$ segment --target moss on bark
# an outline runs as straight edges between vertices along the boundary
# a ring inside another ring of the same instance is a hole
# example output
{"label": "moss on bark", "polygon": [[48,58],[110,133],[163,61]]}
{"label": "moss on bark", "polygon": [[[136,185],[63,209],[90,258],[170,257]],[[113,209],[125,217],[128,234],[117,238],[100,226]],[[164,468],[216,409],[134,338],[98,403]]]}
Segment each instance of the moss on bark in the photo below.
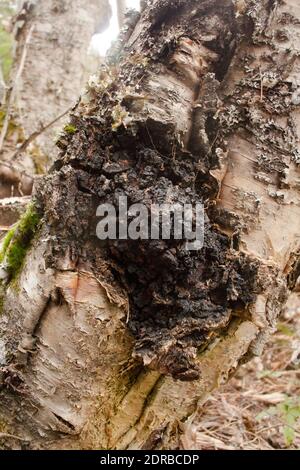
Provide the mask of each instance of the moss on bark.
{"label": "moss on bark", "polygon": [[26,212],[22,217],[17,225],[10,230],[4,239],[0,253],[0,263],[3,264],[8,276],[10,282],[17,277],[22,267],[28,249],[34,236],[38,226],[40,218],[33,204],[31,204],[28,208]]}

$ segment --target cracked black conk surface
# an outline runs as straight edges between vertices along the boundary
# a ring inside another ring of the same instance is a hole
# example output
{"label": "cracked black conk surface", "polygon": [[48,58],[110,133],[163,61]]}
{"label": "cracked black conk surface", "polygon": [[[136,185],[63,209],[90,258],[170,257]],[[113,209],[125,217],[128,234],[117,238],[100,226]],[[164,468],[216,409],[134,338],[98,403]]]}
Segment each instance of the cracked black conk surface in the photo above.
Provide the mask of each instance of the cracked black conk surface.
{"label": "cracked black conk surface", "polygon": [[[204,184],[193,185],[199,170],[193,156],[182,155],[178,152],[175,160],[166,158],[157,151],[141,145],[130,149],[127,141],[126,150],[101,153],[101,148],[97,153],[97,165],[102,166],[98,174],[88,165],[82,165],[73,146],[72,158],[54,174],[60,188],[61,202],[55,208],[55,223],[51,222],[62,235],[58,245],[72,247],[72,252],[81,257],[85,246],[86,257],[97,267],[99,258],[109,260],[114,278],[118,280],[127,292],[130,304],[130,316],[128,327],[136,340],[134,355],[152,367],[181,380],[192,380],[200,377],[195,362],[196,351],[207,344],[213,333],[219,333],[228,326],[233,311],[242,309],[253,300],[257,289],[257,263],[246,256],[231,249],[231,239],[220,233],[206,215],[204,246],[200,251],[187,251],[183,240],[111,240],[103,243],[91,236],[91,226],[96,227],[95,213],[98,204],[111,202],[117,209],[119,196],[128,197],[128,205],[141,202],[147,206],[165,203],[193,204],[204,202],[211,180],[203,174]],[[82,143],[90,140],[92,131],[89,126],[76,137]],[[66,226],[68,231],[67,239],[65,235]],[[54,215],[48,211],[48,218]]]}

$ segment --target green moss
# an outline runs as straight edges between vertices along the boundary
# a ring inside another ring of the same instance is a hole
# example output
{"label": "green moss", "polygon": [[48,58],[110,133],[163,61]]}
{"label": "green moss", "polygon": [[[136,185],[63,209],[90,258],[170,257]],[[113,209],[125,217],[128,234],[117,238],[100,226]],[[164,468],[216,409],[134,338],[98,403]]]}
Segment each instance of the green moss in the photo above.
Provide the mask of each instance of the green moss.
{"label": "green moss", "polygon": [[22,245],[22,243],[16,243],[11,246],[8,253],[7,258],[9,269],[11,275],[16,275],[19,271],[23,263],[23,261],[25,257],[27,249],[27,247]]}
{"label": "green moss", "polygon": [[41,175],[46,173],[47,166],[49,163],[49,158],[44,154],[42,152],[38,146],[37,145],[33,145],[29,151],[31,157],[34,164],[36,173],[37,175]]}
{"label": "green moss", "polygon": [[21,270],[27,252],[39,224],[40,218],[33,205],[31,204],[16,226],[8,233],[4,240],[0,254],[0,262],[5,261],[5,266],[8,272],[10,279],[11,280],[15,279]]}
{"label": "green moss", "polygon": [[72,124],[68,124],[64,127],[64,131],[69,134],[75,134],[77,132],[77,128],[73,125]]}

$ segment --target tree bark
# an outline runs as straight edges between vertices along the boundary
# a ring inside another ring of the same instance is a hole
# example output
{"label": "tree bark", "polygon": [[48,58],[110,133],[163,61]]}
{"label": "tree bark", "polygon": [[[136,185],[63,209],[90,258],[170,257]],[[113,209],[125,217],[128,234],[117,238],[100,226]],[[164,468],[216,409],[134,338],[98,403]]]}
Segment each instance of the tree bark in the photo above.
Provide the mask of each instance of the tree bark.
{"label": "tree bark", "polygon": [[[212,390],[225,382],[242,362],[260,353],[275,325],[289,291],[295,288],[299,274],[299,90],[296,77],[299,72],[299,40],[300,8],[296,0],[276,1],[158,0],[147,3],[128,41],[118,69],[104,70],[72,114],[72,133],[65,133],[58,143],[62,152],[49,175],[36,187],[35,206],[25,217],[2,253],[2,313],[0,317],[1,385],[1,431],[16,437],[1,438],[6,448],[89,449],[146,449],[169,448],[177,444],[180,422],[190,419]],[[131,203],[204,203],[206,208],[205,243],[201,251],[189,252],[180,240],[140,241],[118,240],[101,243],[96,237],[96,207],[103,202],[117,203],[118,196],[127,196]],[[28,250],[16,273],[11,266],[16,245]]]}
{"label": "tree bark", "polygon": [[[110,8],[107,0],[94,0],[87,2],[83,0],[51,0],[29,1],[22,1],[21,7],[14,21],[14,33],[16,41],[15,57],[11,77],[11,85],[6,102],[11,123],[10,127],[17,127],[16,132],[6,132],[4,146],[0,149],[4,160],[11,163],[15,168],[23,170],[30,174],[43,174],[56,158],[57,152],[54,141],[62,126],[62,118],[39,134],[39,131],[71,108],[75,104],[87,78],[88,49],[92,36],[95,32],[105,28],[110,14]],[[38,134],[29,148],[14,155],[18,145],[34,133]],[[5,196],[9,196],[10,188],[8,183]],[[14,195],[21,195],[16,186]]]}
{"label": "tree bark", "polygon": [[117,10],[119,27],[120,29],[124,26],[126,7],[126,0],[117,0]]}
{"label": "tree bark", "polygon": [[0,59],[0,106],[2,105],[4,96],[5,95],[6,85],[4,79],[2,68],[2,64]]}

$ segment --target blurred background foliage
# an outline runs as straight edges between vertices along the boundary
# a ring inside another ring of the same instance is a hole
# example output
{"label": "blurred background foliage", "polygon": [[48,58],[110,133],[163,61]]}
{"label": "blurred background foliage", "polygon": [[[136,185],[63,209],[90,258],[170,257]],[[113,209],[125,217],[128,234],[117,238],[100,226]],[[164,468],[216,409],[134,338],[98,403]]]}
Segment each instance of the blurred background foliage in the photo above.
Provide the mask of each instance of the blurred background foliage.
{"label": "blurred background foliage", "polygon": [[12,62],[13,48],[13,38],[9,28],[10,20],[16,9],[17,2],[12,0],[0,0],[0,61],[4,79],[6,82],[9,78],[9,74]]}

